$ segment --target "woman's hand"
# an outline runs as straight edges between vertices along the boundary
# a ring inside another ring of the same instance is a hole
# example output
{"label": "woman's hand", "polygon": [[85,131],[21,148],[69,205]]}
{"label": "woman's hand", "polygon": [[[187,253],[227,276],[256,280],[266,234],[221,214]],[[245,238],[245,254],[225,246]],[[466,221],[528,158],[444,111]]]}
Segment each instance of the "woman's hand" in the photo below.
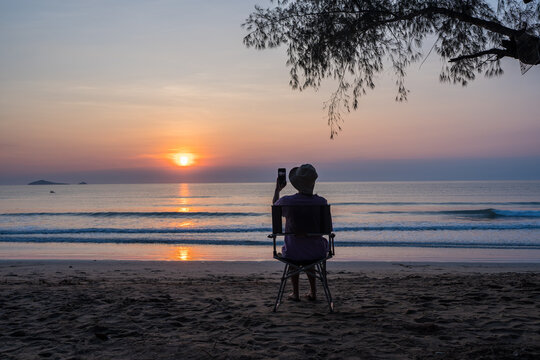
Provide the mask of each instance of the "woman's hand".
{"label": "woman's hand", "polygon": [[279,176],[276,180],[276,191],[279,192],[285,187],[286,187],[287,183],[286,181],[282,182],[282,184],[279,180]]}

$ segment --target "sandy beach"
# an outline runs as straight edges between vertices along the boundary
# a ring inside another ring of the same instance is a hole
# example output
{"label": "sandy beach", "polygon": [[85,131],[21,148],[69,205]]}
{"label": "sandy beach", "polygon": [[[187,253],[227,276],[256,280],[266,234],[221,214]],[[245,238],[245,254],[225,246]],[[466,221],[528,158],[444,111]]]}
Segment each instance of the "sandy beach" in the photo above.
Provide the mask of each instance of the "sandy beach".
{"label": "sandy beach", "polygon": [[[336,313],[330,314],[322,297],[316,302],[284,302],[277,313],[271,312],[280,277],[281,265],[273,262],[174,262],[112,261],[0,261],[0,359],[185,359],[267,359],[271,358],[398,359],[539,359],[540,352],[540,264],[494,264],[355,262],[329,264],[330,286],[335,299]],[[301,278],[301,291],[307,290],[307,279]]]}

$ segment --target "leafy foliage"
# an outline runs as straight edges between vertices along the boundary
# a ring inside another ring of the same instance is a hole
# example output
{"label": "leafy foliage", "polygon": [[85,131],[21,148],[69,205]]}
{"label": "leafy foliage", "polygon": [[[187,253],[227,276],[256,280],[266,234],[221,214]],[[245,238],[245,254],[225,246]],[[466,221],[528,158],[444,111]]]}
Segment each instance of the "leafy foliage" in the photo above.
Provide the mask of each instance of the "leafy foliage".
{"label": "leafy foliage", "polygon": [[396,101],[405,101],[409,92],[405,85],[406,70],[411,63],[418,61],[423,57],[422,46],[426,38],[434,38],[435,42],[428,54],[434,51],[443,59],[449,61],[441,67],[440,81],[466,85],[480,73],[488,77],[502,74],[500,58],[511,57],[530,63],[530,57],[520,56],[524,47],[517,44],[526,43],[527,50],[538,51],[540,28],[540,5],[538,1],[527,4],[516,0],[499,0],[497,4],[484,0],[272,0],[274,6],[269,8],[256,7],[243,25],[248,32],[244,39],[245,46],[261,49],[283,46],[287,48],[287,64],[290,68],[290,85],[294,89],[318,88],[325,77],[337,80],[337,88],[325,105],[328,112],[328,118],[332,139],[341,128],[342,112],[357,108],[359,98],[375,86],[375,77],[389,64],[395,77],[397,90]]}

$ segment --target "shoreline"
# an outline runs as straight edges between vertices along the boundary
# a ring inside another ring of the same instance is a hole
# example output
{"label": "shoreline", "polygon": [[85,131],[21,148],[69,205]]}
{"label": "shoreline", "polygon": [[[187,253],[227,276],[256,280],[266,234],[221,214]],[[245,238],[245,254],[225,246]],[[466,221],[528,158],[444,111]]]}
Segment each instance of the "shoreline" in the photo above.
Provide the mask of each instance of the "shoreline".
{"label": "shoreline", "polygon": [[[272,261],[272,245],[264,246],[190,245],[156,244],[66,243],[18,243],[0,242],[0,249],[1,259],[26,260],[109,260],[170,261]],[[335,263],[352,261],[397,262],[429,262],[438,263],[453,262],[476,263],[540,263],[540,249],[500,249],[478,248],[442,248],[420,247],[342,247],[336,246],[336,255],[331,261]]]}
{"label": "shoreline", "polygon": [[[260,274],[281,273],[284,264],[275,260],[253,261],[166,261],[144,260],[97,260],[53,259],[27,260],[15,259],[0,259],[0,277],[6,269],[36,272],[36,271],[44,271],[46,275],[54,276],[49,271],[72,269],[86,269],[90,271],[109,271],[113,269],[131,269],[142,273],[156,269],[172,274],[189,275],[199,274],[204,277],[210,274],[218,275],[224,273],[242,276],[253,274]],[[540,263],[505,263],[437,262],[377,261],[345,261],[337,262],[330,259],[327,263],[328,273],[362,273],[375,275],[396,273],[403,274],[428,274],[433,275],[451,273],[467,274],[482,273],[490,274],[499,273],[523,273],[527,272],[540,273]]]}

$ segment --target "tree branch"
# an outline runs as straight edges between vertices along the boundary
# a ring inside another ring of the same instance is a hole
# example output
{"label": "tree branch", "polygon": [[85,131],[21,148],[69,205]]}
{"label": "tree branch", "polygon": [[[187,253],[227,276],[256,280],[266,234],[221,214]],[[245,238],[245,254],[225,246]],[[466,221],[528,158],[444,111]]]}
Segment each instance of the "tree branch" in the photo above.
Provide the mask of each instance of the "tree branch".
{"label": "tree branch", "polygon": [[502,49],[494,48],[491,49],[482,51],[477,53],[465,55],[450,59],[449,62],[456,62],[468,59],[476,58],[482,56],[493,54],[495,54],[500,58],[505,57],[503,56],[515,57],[506,50]]}
{"label": "tree branch", "polygon": [[509,37],[519,35],[522,31],[509,28],[497,22],[483,19],[449,9],[439,7],[430,6],[405,14],[396,14],[391,18],[372,24],[375,27],[389,23],[397,22],[405,20],[411,20],[418,16],[435,15],[435,14],[442,15],[484,28],[484,29],[504,35]]}
{"label": "tree branch", "polygon": [[438,14],[445,15],[451,18],[457,19],[462,21],[468,23],[478,26],[490,31],[508,36],[509,37],[517,35],[520,33],[520,30],[516,30],[505,26],[497,22],[478,18],[472,16],[464,13],[462,13],[449,9],[437,7],[429,7],[425,10],[434,14]]}
{"label": "tree branch", "polygon": [[[523,31],[513,29],[505,26],[497,22],[476,17],[450,9],[431,6],[407,13],[398,14],[385,10],[367,10],[345,11],[341,10],[305,13],[298,13],[276,19],[276,24],[294,17],[318,16],[342,14],[356,15],[363,14],[380,14],[383,19],[369,23],[368,25],[360,28],[359,30],[363,31],[383,25],[406,20],[411,20],[419,16],[434,15],[444,15],[450,18],[456,19],[470,24],[478,26],[490,31],[504,35],[509,37],[518,35]],[[358,22],[367,20],[364,18],[359,18]],[[385,16],[393,16],[385,18]]]}

